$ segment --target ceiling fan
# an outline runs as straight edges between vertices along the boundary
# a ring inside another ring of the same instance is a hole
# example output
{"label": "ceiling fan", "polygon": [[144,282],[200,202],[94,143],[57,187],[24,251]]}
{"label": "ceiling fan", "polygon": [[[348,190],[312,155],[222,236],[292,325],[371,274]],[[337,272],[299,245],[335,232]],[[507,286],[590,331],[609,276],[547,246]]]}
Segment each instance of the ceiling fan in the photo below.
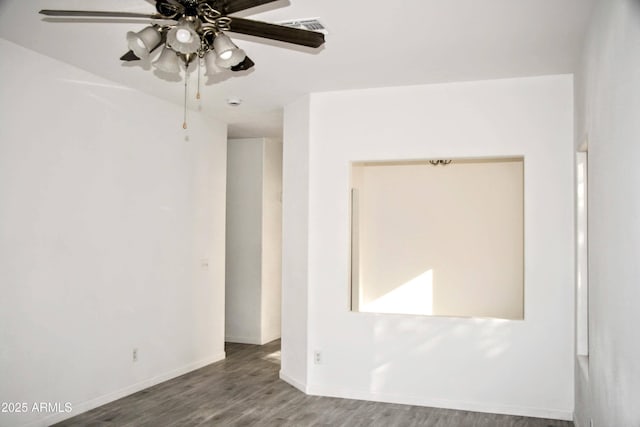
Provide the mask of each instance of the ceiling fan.
{"label": "ceiling fan", "polygon": [[[255,64],[239,50],[223,32],[227,31],[280,41],[313,48],[317,48],[324,44],[324,34],[317,32],[238,17],[230,16],[234,13],[273,2],[278,0],[155,0],[157,14],[151,14],[109,11],[41,10],[41,14],[56,18],[125,18],[148,19],[156,23],[137,33],[129,32],[127,36],[130,50],[120,58],[124,61],[131,61],[148,58],[150,53],[162,45],[176,53],[177,58],[187,64],[197,57],[203,57],[210,53],[215,53],[217,57],[216,65],[236,72],[250,68]],[[177,63],[167,55],[163,60],[159,58],[158,67],[173,71]]]}
{"label": "ceiling fan", "polygon": [[148,19],[151,25],[138,32],[127,32],[127,41],[130,50],[121,57],[121,61],[134,61],[142,59],[148,59],[155,50],[162,47],[162,51],[153,64],[158,70],[166,73],[177,74],[181,72],[181,64],[186,69],[196,58],[204,59],[208,75],[215,74],[225,69],[236,72],[251,69],[255,64],[242,49],[238,48],[224,32],[229,32],[242,34],[314,48],[322,46],[325,41],[323,33],[233,16],[237,12],[277,1],[278,0],[154,0],[157,13],[151,14],[111,11],[60,10],[41,9],[40,14],[55,18],[111,18],[120,19],[125,18]]}

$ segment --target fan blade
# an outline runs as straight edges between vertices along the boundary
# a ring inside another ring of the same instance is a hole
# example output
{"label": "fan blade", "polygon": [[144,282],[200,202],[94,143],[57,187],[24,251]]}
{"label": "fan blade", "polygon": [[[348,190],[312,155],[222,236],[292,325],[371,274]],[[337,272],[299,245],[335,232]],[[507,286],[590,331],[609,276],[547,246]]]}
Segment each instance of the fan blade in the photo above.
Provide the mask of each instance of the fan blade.
{"label": "fan blade", "polygon": [[136,56],[134,52],[130,50],[120,58],[120,60],[125,61],[135,61],[140,59],[140,58]]}
{"label": "fan blade", "polygon": [[165,18],[158,14],[149,14],[125,12],[103,11],[89,11],[67,10],[45,10],[38,12],[43,15],[55,17],[88,17],[111,18],[134,18],[157,19],[162,19]]}
{"label": "fan blade", "polygon": [[286,42],[294,44],[316,48],[325,43],[324,34],[318,32],[294,28],[258,21],[235,17],[231,17],[231,22],[229,31],[249,35],[270,39]]}
{"label": "fan blade", "polygon": [[277,1],[278,0],[226,0],[223,7],[225,14],[230,14],[248,9]]}
{"label": "fan blade", "polygon": [[231,70],[235,72],[247,70],[253,67],[255,64],[249,57],[245,57],[243,61],[236,65],[230,68]]}

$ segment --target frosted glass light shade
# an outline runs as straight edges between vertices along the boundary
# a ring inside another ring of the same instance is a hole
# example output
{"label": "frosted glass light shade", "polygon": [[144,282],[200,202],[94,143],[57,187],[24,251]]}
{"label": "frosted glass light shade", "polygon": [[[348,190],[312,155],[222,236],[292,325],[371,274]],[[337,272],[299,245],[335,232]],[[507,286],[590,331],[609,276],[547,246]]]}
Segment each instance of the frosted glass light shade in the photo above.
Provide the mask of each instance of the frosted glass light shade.
{"label": "frosted glass light shade", "polygon": [[206,71],[206,75],[211,76],[222,72],[222,69],[216,64],[217,58],[217,54],[213,51],[209,51],[205,56]]}
{"label": "frosted glass light shade", "polygon": [[223,68],[230,68],[238,64],[244,60],[246,56],[245,52],[237,47],[225,34],[218,34],[214,40],[213,45],[217,56],[216,65]]}
{"label": "frosted glass light shade", "polygon": [[180,72],[179,57],[174,51],[167,47],[164,47],[163,50],[158,58],[153,64],[155,67],[161,71],[174,74]]}
{"label": "frosted glass light shade", "polygon": [[149,26],[137,33],[133,32],[127,32],[127,38],[129,49],[133,51],[136,56],[142,59],[147,58],[152,50],[160,44],[162,37],[160,31],[154,26]]}
{"label": "frosted glass light shade", "polygon": [[167,37],[167,43],[171,48],[177,52],[185,54],[196,53],[200,47],[201,41],[199,36],[193,27],[189,22],[181,22],[168,32]]}

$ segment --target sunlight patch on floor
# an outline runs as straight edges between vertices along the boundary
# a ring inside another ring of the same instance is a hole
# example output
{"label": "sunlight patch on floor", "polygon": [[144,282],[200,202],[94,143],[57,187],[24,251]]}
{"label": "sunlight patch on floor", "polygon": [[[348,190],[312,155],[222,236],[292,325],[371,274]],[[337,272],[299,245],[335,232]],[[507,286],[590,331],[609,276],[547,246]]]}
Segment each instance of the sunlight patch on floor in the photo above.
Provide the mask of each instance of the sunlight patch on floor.
{"label": "sunlight patch on floor", "polygon": [[277,364],[280,364],[281,360],[281,351],[279,350],[274,352],[273,352],[262,357],[262,360]]}

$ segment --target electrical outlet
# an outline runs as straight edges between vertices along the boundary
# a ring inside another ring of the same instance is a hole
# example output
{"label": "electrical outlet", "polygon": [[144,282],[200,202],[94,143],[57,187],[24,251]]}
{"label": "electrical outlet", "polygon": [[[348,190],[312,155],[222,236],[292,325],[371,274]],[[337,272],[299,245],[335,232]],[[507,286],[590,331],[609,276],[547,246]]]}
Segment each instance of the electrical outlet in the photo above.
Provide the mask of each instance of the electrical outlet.
{"label": "electrical outlet", "polygon": [[134,348],[132,352],[132,360],[133,362],[137,362],[138,360],[138,349],[136,348]]}
{"label": "electrical outlet", "polygon": [[314,363],[317,364],[321,364],[322,362],[322,356],[321,351],[316,350],[314,353]]}

